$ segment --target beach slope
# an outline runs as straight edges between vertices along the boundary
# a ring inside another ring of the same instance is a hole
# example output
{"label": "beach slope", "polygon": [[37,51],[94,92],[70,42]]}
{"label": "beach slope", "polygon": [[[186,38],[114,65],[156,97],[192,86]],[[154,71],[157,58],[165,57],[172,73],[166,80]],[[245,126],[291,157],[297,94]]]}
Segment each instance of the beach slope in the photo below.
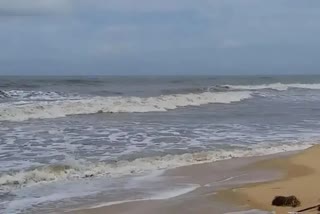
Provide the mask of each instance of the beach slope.
{"label": "beach slope", "polygon": [[[240,203],[248,205],[252,208],[269,211],[276,211],[277,214],[287,213],[293,211],[297,211],[302,209],[320,204],[320,146],[315,146],[298,154],[284,158],[279,158],[263,161],[254,166],[255,167],[267,169],[275,169],[283,171],[286,176],[280,180],[258,184],[251,185],[221,193],[221,194],[230,199],[235,200]],[[296,208],[275,207],[271,205],[275,196],[290,196],[292,195],[296,196],[301,202],[301,206]],[[307,213],[318,213],[316,210]]]}

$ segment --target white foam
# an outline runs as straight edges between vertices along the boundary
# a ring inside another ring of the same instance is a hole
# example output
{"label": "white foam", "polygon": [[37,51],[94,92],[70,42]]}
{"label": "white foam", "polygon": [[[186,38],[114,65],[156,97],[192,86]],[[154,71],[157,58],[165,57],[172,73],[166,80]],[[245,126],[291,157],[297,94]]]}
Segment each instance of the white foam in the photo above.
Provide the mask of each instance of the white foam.
{"label": "white foam", "polygon": [[62,94],[55,92],[34,91],[15,90],[10,90],[8,91],[2,91],[5,95],[5,97],[10,98],[22,100],[62,100],[76,98],[69,95],[67,96],[63,96]]}
{"label": "white foam", "polygon": [[221,183],[222,183],[233,180],[236,178],[242,177],[248,174],[241,174],[243,175],[233,176],[214,182],[209,184],[204,185],[206,186],[204,187],[210,187],[214,185],[212,184]]}
{"label": "white foam", "polygon": [[220,150],[195,153],[188,153],[180,155],[171,155],[141,158],[131,161],[121,161],[114,163],[90,163],[83,161],[79,161],[73,160],[60,165],[54,165],[42,167],[27,171],[22,171],[9,174],[2,174],[0,177],[0,186],[10,189],[33,185],[35,184],[52,182],[62,180],[71,180],[92,177],[106,176],[117,177],[125,175],[138,174],[159,170],[174,168],[182,166],[206,163],[238,157],[245,157],[266,155],[271,154],[288,151],[293,151],[305,149],[311,146],[311,144],[296,144],[292,145],[289,145],[262,147],[253,146],[252,148],[248,148],[226,151],[228,150]]}
{"label": "white foam", "polygon": [[17,105],[14,103],[4,103],[0,104],[0,120],[15,121],[21,121],[30,119],[51,118],[65,117],[69,115],[86,114],[90,114],[100,112],[155,112],[171,110],[181,107],[190,106],[198,106],[206,104],[217,103],[226,104],[243,100],[251,97],[251,92],[245,91],[239,92],[219,92],[215,93],[207,92],[199,94],[180,94],[146,98],[138,97],[96,97],[79,100],[67,100],[61,101],[41,102],[39,101]]}
{"label": "white foam", "polygon": [[298,83],[290,84],[276,83],[274,83],[272,84],[251,85],[225,85],[232,89],[241,90],[256,90],[271,89],[281,91],[285,91],[291,88],[309,89],[314,90],[320,90],[320,84],[302,84]]}
{"label": "white foam", "polygon": [[187,186],[190,186],[185,188],[180,189],[172,190],[160,193],[153,196],[149,198],[137,199],[131,200],[115,201],[101,204],[90,207],[89,209],[94,209],[104,207],[126,203],[137,202],[145,201],[158,200],[166,200],[170,199],[186,194],[195,190],[201,186],[197,185],[192,184]]}
{"label": "white foam", "polygon": [[16,214],[23,213],[27,207],[35,206],[39,204],[58,201],[60,200],[67,199],[75,197],[82,197],[96,194],[98,192],[78,191],[74,193],[71,193],[65,192],[62,194],[58,193],[40,197],[35,198],[35,197],[17,199],[13,201],[4,203],[6,208],[5,209],[5,213],[10,214]]}

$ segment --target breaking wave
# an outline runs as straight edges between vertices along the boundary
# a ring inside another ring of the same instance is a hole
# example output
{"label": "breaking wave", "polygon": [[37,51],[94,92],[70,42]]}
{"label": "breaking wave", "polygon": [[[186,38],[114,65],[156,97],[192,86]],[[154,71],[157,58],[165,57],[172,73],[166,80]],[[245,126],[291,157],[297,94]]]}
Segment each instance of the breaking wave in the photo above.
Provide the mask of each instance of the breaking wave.
{"label": "breaking wave", "polygon": [[106,163],[102,162],[98,163],[90,163],[78,160],[70,160],[63,164],[57,164],[39,167],[25,171],[4,174],[0,175],[0,189],[5,189],[9,190],[13,188],[18,188],[33,185],[39,183],[45,183],[64,180],[70,180],[106,176],[117,177],[127,175],[139,174],[156,170],[161,170],[174,168],[182,166],[199,164],[240,157],[248,157],[265,155],[305,149],[313,145],[311,144],[292,144],[294,145],[268,146],[262,147],[254,146],[251,148],[247,148],[231,150],[223,150],[209,151],[194,153],[188,153],[180,155],[170,155],[144,158],[140,158],[132,161],[120,161],[112,163]]}
{"label": "breaking wave", "polygon": [[163,96],[145,98],[139,97],[124,97],[120,96],[116,97],[97,97],[75,100],[42,101],[23,103],[2,103],[0,106],[0,120],[13,121],[21,121],[31,119],[56,118],[70,115],[87,114],[99,113],[138,112],[157,112],[171,110],[181,107],[192,106],[200,106],[200,105],[216,103],[226,104],[234,102],[238,102],[251,97],[252,93],[248,91],[236,91],[234,92],[218,92],[214,93],[210,92],[206,92],[197,94],[192,93],[188,94],[162,95]]}
{"label": "breaking wave", "polygon": [[213,92],[226,92],[230,91],[230,87],[222,85],[214,85],[216,86],[204,87],[186,88],[170,89],[162,90],[161,92],[165,94],[179,94],[196,93]]}
{"label": "breaking wave", "polygon": [[67,95],[62,94],[64,93],[52,92],[34,91],[16,90],[0,91],[0,98],[19,100],[30,101],[34,101],[38,100],[47,101],[59,100],[72,99],[79,98],[79,97]]}
{"label": "breaking wave", "polygon": [[297,83],[293,84],[273,83],[274,84],[250,85],[217,85],[206,88],[183,88],[162,90],[163,95],[155,97],[126,97],[119,94],[113,94],[103,93],[104,97],[98,94],[94,97],[81,97],[77,95],[66,94],[55,92],[29,91],[16,90],[4,91],[0,91],[0,100],[10,100],[10,102],[4,102],[0,103],[0,121],[22,121],[30,119],[39,119],[65,117],[65,116],[72,115],[102,113],[135,112],[155,112],[171,110],[181,107],[194,106],[216,103],[224,103],[224,104],[241,101],[245,99],[251,98],[253,93],[260,95],[259,91],[266,90],[286,91],[292,89],[320,90],[320,84],[303,84]]}
{"label": "breaking wave", "polygon": [[192,93],[216,92],[226,92],[243,90],[252,91],[256,91],[260,90],[269,89],[280,91],[285,91],[291,89],[303,89],[316,90],[320,90],[320,84],[304,84],[296,83],[292,84],[276,83],[272,83],[272,84],[250,85],[214,85],[209,87],[187,88],[170,89],[162,90],[162,93],[167,94],[173,94],[177,93],[181,94]]}
{"label": "breaking wave", "polygon": [[295,88],[296,89],[305,89],[316,90],[320,90],[320,84],[302,84],[298,83],[292,84],[274,83],[272,84],[253,85],[224,85],[227,87],[234,90],[256,90],[271,89],[280,91],[284,91]]}
{"label": "breaking wave", "polygon": [[0,90],[0,98],[7,98],[10,96],[5,92]]}

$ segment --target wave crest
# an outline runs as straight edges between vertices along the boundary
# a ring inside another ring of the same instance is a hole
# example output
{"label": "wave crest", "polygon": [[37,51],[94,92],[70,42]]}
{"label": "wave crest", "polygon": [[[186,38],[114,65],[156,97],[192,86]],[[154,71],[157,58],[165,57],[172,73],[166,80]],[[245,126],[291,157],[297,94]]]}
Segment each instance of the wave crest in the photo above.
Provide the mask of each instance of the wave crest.
{"label": "wave crest", "polygon": [[298,83],[292,84],[275,83],[271,84],[253,85],[225,85],[231,89],[236,90],[256,90],[271,89],[281,91],[285,91],[291,88],[301,89],[320,90],[320,84],[302,84]]}
{"label": "wave crest", "polygon": [[251,97],[251,92],[245,91],[240,91],[236,92],[218,92],[216,93],[206,92],[198,94],[179,94],[145,98],[139,97],[99,97],[77,100],[69,100],[45,102],[35,102],[18,104],[16,103],[3,103],[0,107],[0,120],[15,121],[21,121],[31,119],[53,118],[64,117],[69,115],[88,114],[108,112],[116,113],[121,112],[155,112],[171,110],[181,107],[192,106],[198,106],[206,104],[217,103],[226,104],[243,100]]}
{"label": "wave crest", "polygon": [[74,97],[69,95],[68,96],[61,93],[55,92],[34,91],[15,90],[13,90],[1,91],[0,89],[0,98],[5,98],[9,99],[30,101],[35,100],[42,100],[46,101],[59,100],[71,99]]}

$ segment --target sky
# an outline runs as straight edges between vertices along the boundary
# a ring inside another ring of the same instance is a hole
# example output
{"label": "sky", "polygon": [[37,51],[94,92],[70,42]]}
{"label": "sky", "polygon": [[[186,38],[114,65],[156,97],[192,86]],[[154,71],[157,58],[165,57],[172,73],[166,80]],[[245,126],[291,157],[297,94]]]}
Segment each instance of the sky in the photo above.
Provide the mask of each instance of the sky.
{"label": "sky", "polygon": [[0,0],[0,75],[113,75],[144,75],[163,74],[167,75],[208,74],[218,75],[229,74],[320,74],[320,0],[172,0]]}

